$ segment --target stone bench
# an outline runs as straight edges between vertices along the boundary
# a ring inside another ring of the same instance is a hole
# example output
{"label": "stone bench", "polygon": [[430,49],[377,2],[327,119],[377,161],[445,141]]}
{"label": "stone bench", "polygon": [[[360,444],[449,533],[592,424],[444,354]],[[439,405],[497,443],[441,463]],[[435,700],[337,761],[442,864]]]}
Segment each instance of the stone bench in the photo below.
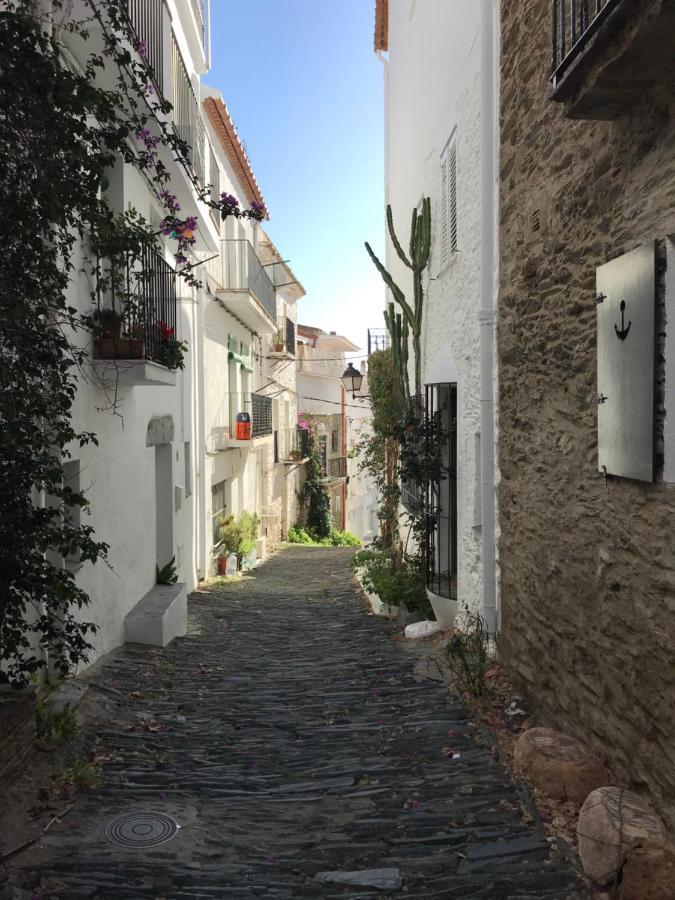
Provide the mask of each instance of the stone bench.
{"label": "stone bench", "polygon": [[127,642],[146,644],[164,647],[176,637],[185,635],[187,631],[187,587],[184,582],[170,585],[155,585],[125,617],[125,637]]}

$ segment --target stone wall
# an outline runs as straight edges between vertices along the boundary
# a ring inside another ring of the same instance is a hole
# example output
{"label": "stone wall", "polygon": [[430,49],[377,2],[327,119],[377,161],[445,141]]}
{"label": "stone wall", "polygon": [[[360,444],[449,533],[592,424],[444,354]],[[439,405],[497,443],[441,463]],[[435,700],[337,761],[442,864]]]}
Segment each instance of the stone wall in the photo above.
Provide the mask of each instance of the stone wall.
{"label": "stone wall", "polygon": [[648,793],[671,825],[675,825],[675,485],[602,478],[597,471],[596,337],[595,268],[650,239],[662,239],[675,230],[675,124],[665,82],[648,87],[638,102],[613,121],[571,121],[562,105],[549,101],[550,5],[546,0],[510,0],[501,4],[502,30],[500,244],[500,288],[498,322],[501,481],[499,489],[502,620],[501,649],[548,722],[582,738],[607,758],[619,778]]}

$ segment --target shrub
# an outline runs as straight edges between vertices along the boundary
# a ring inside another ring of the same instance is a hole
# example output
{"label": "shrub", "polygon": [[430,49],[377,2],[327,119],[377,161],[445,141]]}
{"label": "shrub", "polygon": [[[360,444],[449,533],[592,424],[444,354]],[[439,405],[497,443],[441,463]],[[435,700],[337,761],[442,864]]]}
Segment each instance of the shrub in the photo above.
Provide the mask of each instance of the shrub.
{"label": "shrub", "polygon": [[220,552],[224,557],[234,552],[240,560],[255,548],[260,521],[256,513],[242,512],[238,519],[231,515],[224,516],[220,521],[219,534],[221,544]]}
{"label": "shrub", "polygon": [[305,529],[297,525],[289,528],[288,535],[288,541],[291,543],[306,544],[311,544],[319,546],[358,546],[362,543],[357,536],[348,531],[340,531],[334,528],[331,528],[328,536],[323,538],[318,536],[315,532],[310,529]]}
{"label": "shrub", "polygon": [[395,568],[390,553],[380,550],[366,549],[355,554],[354,565],[362,570],[361,582],[366,590],[377,594],[382,602],[391,606],[404,606],[407,610],[417,612],[427,617],[432,615],[431,607],[426,593],[424,576],[415,565],[405,561],[400,567]]}
{"label": "shrub", "polygon": [[449,666],[464,689],[476,697],[482,696],[486,687],[486,672],[490,665],[489,636],[485,621],[480,614],[470,615],[467,608],[467,628],[465,632],[453,635],[447,645],[446,652]]}
{"label": "shrub", "polygon": [[299,526],[290,526],[288,533],[288,539],[290,543],[306,544],[310,544],[314,543],[312,537],[308,534],[306,530]]}

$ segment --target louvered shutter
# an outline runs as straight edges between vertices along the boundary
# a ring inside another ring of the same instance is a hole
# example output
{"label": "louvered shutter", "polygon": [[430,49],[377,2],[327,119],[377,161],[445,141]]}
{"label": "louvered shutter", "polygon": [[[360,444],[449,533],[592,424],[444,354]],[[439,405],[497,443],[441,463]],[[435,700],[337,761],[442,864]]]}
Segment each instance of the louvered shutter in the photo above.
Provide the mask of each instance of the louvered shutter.
{"label": "louvered shutter", "polygon": [[442,269],[447,265],[449,258],[449,211],[448,178],[448,166],[447,147],[441,157],[440,184],[440,196],[441,200],[440,213],[440,268]]}
{"label": "louvered shutter", "polygon": [[458,248],[457,182],[457,146],[456,137],[453,138],[448,146],[447,168],[448,190],[448,204],[449,208],[448,212],[449,226],[449,249],[451,253],[457,252]]}

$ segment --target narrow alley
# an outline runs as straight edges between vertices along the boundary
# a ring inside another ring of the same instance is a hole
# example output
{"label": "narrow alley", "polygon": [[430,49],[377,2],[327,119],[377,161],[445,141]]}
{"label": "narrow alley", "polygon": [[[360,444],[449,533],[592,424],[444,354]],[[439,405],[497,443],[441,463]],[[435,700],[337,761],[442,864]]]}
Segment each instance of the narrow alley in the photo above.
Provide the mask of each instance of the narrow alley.
{"label": "narrow alley", "polygon": [[523,789],[503,773],[465,708],[437,683],[414,676],[414,659],[393,640],[393,625],[367,614],[350,573],[351,550],[293,547],[280,552],[241,583],[192,595],[190,633],[162,650],[127,644],[86,673],[95,684],[108,686],[106,721],[91,728],[91,746],[104,761],[100,788],[76,794],[74,809],[15,864],[33,872],[47,893],[49,883],[59,885],[59,897],[135,898],[368,898],[377,897],[564,900],[586,896],[574,870],[543,835],[522,819]]}

